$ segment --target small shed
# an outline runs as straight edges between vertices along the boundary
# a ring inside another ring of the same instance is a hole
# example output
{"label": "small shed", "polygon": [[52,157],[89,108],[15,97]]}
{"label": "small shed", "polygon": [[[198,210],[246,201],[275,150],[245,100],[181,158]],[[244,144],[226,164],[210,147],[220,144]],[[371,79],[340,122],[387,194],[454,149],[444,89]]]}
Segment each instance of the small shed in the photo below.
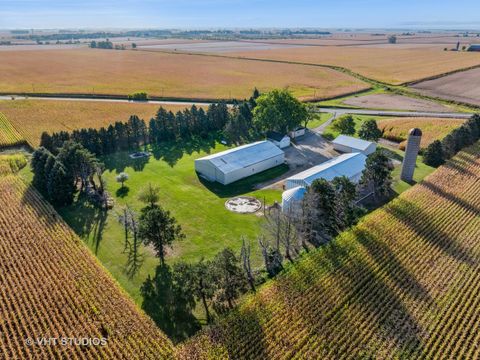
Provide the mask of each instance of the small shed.
{"label": "small shed", "polygon": [[340,152],[345,153],[361,153],[365,155],[369,155],[375,151],[377,146],[376,143],[344,135],[340,135],[334,140],[332,142],[334,149]]}
{"label": "small shed", "polygon": [[298,127],[292,131],[291,131],[287,134],[289,135],[291,139],[295,139],[304,136],[306,132],[306,128],[304,127]]}
{"label": "small shed", "polygon": [[284,134],[274,131],[270,131],[266,133],[267,140],[271,142],[281,149],[285,148],[290,146],[290,138],[288,135]]}

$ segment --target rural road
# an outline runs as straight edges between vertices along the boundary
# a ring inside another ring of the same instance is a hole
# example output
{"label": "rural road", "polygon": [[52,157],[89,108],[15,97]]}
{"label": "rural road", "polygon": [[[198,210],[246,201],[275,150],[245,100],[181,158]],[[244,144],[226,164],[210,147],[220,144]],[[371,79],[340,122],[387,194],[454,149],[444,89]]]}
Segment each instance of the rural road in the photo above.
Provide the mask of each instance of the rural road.
{"label": "rural road", "polygon": [[[455,113],[433,112],[403,111],[393,111],[373,110],[353,108],[329,108],[319,107],[318,112],[332,113],[334,115],[330,121],[339,116],[346,114],[368,115],[377,116],[413,117],[427,117],[450,118],[470,118],[472,114],[468,113]],[[74,95],[67,97],[46,97],[6,95],[0,95],[0,100],[11,100],[12,96],[16,100],[34,99],[36,100],[65,101],[79,101],[102,102],[133,103],[146,103],[164,105],[184,105],[189,106],[194,105],[209,105],[213,102],[203,101],[184,101],[162,100],[133,101],[126,99],[106,99],[98,98],[76,97]]]}
{"label": "rural road", "polygon": [[460,113],[430,112],[408,111],[389,111],[377,110],[342,108],[326,108],[320,107],[317,112],[323,112],[336,114],[336,117],[346,114],[366,115],[379,116],[411,117],[425,117],[448,118],[463,118],[468,119],[474,114],[468,113]]}

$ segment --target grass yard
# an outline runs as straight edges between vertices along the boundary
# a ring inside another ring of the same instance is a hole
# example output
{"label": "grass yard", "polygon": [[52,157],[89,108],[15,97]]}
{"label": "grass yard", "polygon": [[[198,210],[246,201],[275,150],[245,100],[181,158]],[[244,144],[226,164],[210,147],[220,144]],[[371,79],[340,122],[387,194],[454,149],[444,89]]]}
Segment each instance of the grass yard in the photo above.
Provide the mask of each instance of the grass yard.
{"label": "grass yard", "polygon": [[421,148],[425,148],[435,140],[441,140],[454,129],[460,126],[466,121],[461,119],[436,118],[406,117],[401,117],[399,118],[387,118],[377,120],[378,127],[384,132],[383,138],[397,142],[401,142],[400,147],[404,149],[406,138],[407,140],[409,130],[415,127],[419,127],[422,131]]}
{"label": "grass yard", "polygon": [[307,125],[307,128],[312,129],[316,128],[321,125],[325,123],[327,121],[332,117],[332,114],[330,113],[317,113],[314,120],[309,121]]}
{"label": "grass yard", "polygon": [[[135,114],[147,121],[154,115],[160,106],[159,104],[84,101],[30,100],[0,101],[0,112],[6,115],[14,127],[13,131],[21,134],[33,148],[38,146],[42,132],[69,131],[82,128],[97,128],[108,125],[116,121],[127,121],[130,115]],[[174,112],[185,109],[185,105],[164,105],[163,107]],[[0,113],[0,146],[3,132],[2,118]]]}
{"label": "grass yard", "polygon": [[[124,272],[128,254],[123,253],[124,245],[123,227],[117,222],[117,215],[126,204],[139,211],[144,205],[137,200],[138,191],[149,183],[159,186],[161,194],[160,204],[171,212],[182,226],[186,239],[175,244],[167,260],[171,263],[177,260],[196,261],[203,257],[210,258],[227,246],[239,251],[241,244],[241,236],[246,235],[252,244],[252,256],[256,265],[261,265],[261,256],[256,239],[261,227],[262,217],[254,214],[236,214],[225,209],[224,204],[228,198],[241,194],[247,194],[266,201],[270,204],[281,199],[281,192],[275,190],[253,191],[253,185],[278,176],[287,170],[284,166],[278,167],[228,186],[200,181],[194,170],[194,159],[205,155],[209,145],[215,146],[211,151],[218,152],[226,148],[214,142],[209,144],[184,144],[183,148],[175,147],[165,147],[153,150],[154,155],[147,161],[138,160],[134,161],[129,158],[127,153],[118,153],[104,159],[107,170],[104,174],[109,191],[115,198],[115,207],[106,216],[101,212],[81,202],[59,211],[68,224],[81,236],[106,267],[134,299],[137,303],[141,303],[140,287],[148,274],[152,274],[159,261],[149,248],[143,248],[144,262],[139,272],[131,280]],[[125,184],[128,188],[128,192],[122,192],[119,185],[115,180],[115,176],[122,171],[128,172],[130,178]],[[172,153],[176,153],[177,157],[172,157]]]}
{"label": "grass yard", "polygon": [[413,81],[480,64],[480,55],[473,53],[444,51],[440,48],[423,48],[405,49],[392,47],[387,49],[383,48],[349,47],[302,47],[294,49],[286,49],[264,50],[235,53],[231,56],[277,60],[343,67],[372,79],[395,85]]}
{"label": "grass yard", "polygon": [[139,91],[145,91],[150,95],[170,97],[213,99],[249,98],[255,86],[263,92],[276,88],[288,87],[298,98],[307,99],[312,97],[327,98],[366,89],[369,85],[352,76],[328,69],[318,67],[233,59],[207,56],[139,51],[112,51],[96,49],[80,49],[76,50],[26,51],[5,51],[0,58],[0,90],[5,92],[66,93],[108,94],[125,95]]}
{"label": "grass yard", "polygon": [[25,144],[25,141],[23,137],[15,128],[10,122],[4,114],[0,110],[0,148],[5,147],[9,147],[18,145]]}

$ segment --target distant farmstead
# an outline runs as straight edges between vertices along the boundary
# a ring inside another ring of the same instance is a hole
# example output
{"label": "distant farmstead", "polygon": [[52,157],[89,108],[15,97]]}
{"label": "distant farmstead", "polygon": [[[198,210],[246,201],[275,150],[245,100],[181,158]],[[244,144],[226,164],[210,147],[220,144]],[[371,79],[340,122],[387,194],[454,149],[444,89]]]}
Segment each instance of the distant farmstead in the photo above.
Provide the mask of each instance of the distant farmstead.
{"label": "distant farmstead", "polygon": [[290,138],[288,135],[273,131],[269,131],[266,135],[267,140],[271,142],[281,149],[285,148],[290,146]]}
{"label": "distant farmstead", "polygon": [[195,160],[195,169],[201,176],[210,181],[216,181],[224,185],[232,183],[236,181],[280,165],[284,163],[285,157],[284,152],[281,150],[270,141],[260,141],[231,149],[204,157]]}
{"label": "distant farmstead", "polygon": [[377,145],[373,142],[368,141],[348,136],[344,135],[340,135],[334,140],[332,142],[334,149],[340,152],[345,153],[353,153],[357,152],[365,155],[369,155],[375,151]]}

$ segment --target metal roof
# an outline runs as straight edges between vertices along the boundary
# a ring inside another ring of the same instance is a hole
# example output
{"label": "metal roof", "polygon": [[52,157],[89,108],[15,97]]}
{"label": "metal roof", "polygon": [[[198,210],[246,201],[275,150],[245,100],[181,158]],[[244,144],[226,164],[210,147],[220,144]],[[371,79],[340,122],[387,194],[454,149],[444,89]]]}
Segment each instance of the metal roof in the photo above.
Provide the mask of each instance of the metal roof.
{"label": "metal roof", "polygon": [[282,150],[281,150],[270,141],[260,141],[257,142],[241,146],[224,151],[197,159],[196,161],[210,161],[217,169],[226,174],[242,168],[244,168],[274,157],[285,154]]}
{"label": "metal roof", "polygon": [[307,191],[305,187],[301,186],[299,186],[294,188],[287,190],[282,193],[282,199],[284,202],[288,202],[292,200],[295,201],[299,201],[303,199]]}
{"label": "metal roof", "polygon": [[309,187],[314,180],[322,178],[328,181],[332,180],[336,177],[346,176],[348,178],[353,178],[364,170],[367,157],[361,153],[347,153],[349,154],[344,154],[318,165],[313,167],[293,176],[289,177],[286,181],[293,180],[300,180],[305,182]]}
{"label": "metal roof", "polygon": [[332,141],[333,144],[337,144],[364,151],[371,145],[373,144],[372,142],[361,139],[348,136],[344,135],[339,135],[337,138]]}

